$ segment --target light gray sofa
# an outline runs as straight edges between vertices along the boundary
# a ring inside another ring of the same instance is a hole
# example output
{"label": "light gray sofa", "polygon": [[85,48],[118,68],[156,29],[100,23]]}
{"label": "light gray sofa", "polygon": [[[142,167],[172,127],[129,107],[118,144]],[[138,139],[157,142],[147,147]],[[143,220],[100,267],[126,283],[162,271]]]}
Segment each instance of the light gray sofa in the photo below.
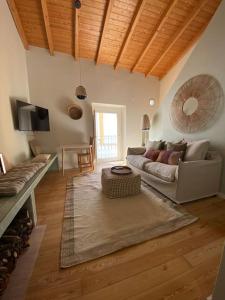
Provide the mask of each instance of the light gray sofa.
{"label": "light gray sofa", "polygon": [[193,161],[179,161],[179,165],[169,165],[158,162],[153,162],[143,156],[143,148],[139,147],[140,148],[128,148],[127,157],[127,164],[137,172],[141,174],[142,180],[169,198],[177,203],[183,203],[207,197],[215,195],[219,192],[220,178],[221,174],[222,160],[219,154],[214,151],[209,151],[207,157],[209,159]]}

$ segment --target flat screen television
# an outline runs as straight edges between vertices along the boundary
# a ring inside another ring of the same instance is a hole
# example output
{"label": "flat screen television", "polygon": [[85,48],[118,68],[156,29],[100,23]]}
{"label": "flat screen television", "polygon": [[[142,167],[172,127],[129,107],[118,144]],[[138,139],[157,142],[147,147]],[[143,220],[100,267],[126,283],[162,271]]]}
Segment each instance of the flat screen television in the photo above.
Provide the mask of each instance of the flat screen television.
{"label": "flat screen television", "polygon": [[16,102],[17,118],[17,126],[18,130],[23,131],[50,131],[49,118],[49,114],[48,109],[47,109],[37,106],[32,105],[32,104],[17,100]]}

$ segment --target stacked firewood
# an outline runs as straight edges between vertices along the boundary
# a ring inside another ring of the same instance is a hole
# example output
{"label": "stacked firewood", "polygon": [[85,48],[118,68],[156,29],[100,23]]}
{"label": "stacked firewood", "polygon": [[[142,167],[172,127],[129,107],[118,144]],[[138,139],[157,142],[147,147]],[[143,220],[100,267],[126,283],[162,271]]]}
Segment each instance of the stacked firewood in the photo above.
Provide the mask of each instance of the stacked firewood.
{"label": "stacked firewood", "polygon": [[0,239],[0,295],[2,295],[7,286],[10,274],[14,270],[18,258],[29,245],[29,237],[31,233],[33,228],[33,224],[32,220],[29,215],[28,209],[23,208],[20,211],[7,229],[4,234]]}

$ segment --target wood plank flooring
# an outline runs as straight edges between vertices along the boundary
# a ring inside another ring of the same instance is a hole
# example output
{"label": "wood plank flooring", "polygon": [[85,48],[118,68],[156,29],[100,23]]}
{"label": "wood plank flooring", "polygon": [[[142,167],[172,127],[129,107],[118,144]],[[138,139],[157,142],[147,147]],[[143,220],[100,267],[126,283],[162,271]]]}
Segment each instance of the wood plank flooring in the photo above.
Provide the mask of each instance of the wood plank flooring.
{"label": "wood plank flooring", "polygon": [[38,219],[38,224],[47,224],[46,231],[29,285],[26,300],[60,299],[69,300],[120,300],[124,299],[135,300],[203,300],[211,293],[214,284],[225,239],[225,201],[217,197],[210,198],[184,205],[189,212],[199,217],[199,221],[178,231],[150,241],[125,249],[99,259],[63,270],[59,269],[60,244],[67,177],[76,176],[76,171],[67,171],[64,177],[58,172],[52,172],[47,174],[36,190],[36,196]]}

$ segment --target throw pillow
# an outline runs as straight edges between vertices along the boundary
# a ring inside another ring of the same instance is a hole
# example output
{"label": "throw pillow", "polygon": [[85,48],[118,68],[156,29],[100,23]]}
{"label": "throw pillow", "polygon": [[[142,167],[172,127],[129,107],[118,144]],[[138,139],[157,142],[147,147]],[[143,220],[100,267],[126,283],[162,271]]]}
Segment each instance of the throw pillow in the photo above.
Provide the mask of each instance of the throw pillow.
{"label": "throw pillow", "polygon": [[36,156],[34,156],[36,157],[32,159],[32,162],[41,162],[46,163],[47,162],[51,155],[49,154],[40,154]]}
{"label": "throw pillow", "polygon": [[173,151],[171,150],[161,150],[158,157],[156,161],[161,163],[168,164],[168,161],[170,156]]}
{"label": "throw pillow", "polygon": [[127,154],[130,155],[142,155],[146,152],[146,148],[144,147],[128,147]]}
{"label": "throw pillow", "polygon": [[208,140],[199,140],[201,141],[197,141],[189,143],[188,143],[184,159],[186,161],[192,161],[201,160],[205,160],[209,148],[209,144],[210,144]]}
{"label": "throw pillow", "polygon": [[186,142],[184,143],[179,143],[181,142],[177,143],[167,142],[167,150],[179,151],[183,151],[185,152],[187,148],[187,144]]}
{"label": "throw pillow", "polygon": [[149,151],[148,149],[144,155],[144,157],[145,157],[155,162],[157,159],[159,155],[160,151],[161,150],[155,150],[149,149]]}
{"label": "throw pillow", "polygon": [[179,164],[179,160],[183,158],[183,151],[173,151],[170,155],[168,159],[168,164],[171,165],[177,165]]}
{"label": "throw pillow", "polygon": [[160,140],[161,141],[148,141],[148,142],[146,149],[146,153],[149,149],[154,150],[161,150],[163,148],[164,142]]}
{"label": "throw pillow", "polygon": [[36,142],[38,141],[32,140],[30,141],[29,142],[30,148],[33,156],[36,156],[41,153],[41,148],[39,144]]}

